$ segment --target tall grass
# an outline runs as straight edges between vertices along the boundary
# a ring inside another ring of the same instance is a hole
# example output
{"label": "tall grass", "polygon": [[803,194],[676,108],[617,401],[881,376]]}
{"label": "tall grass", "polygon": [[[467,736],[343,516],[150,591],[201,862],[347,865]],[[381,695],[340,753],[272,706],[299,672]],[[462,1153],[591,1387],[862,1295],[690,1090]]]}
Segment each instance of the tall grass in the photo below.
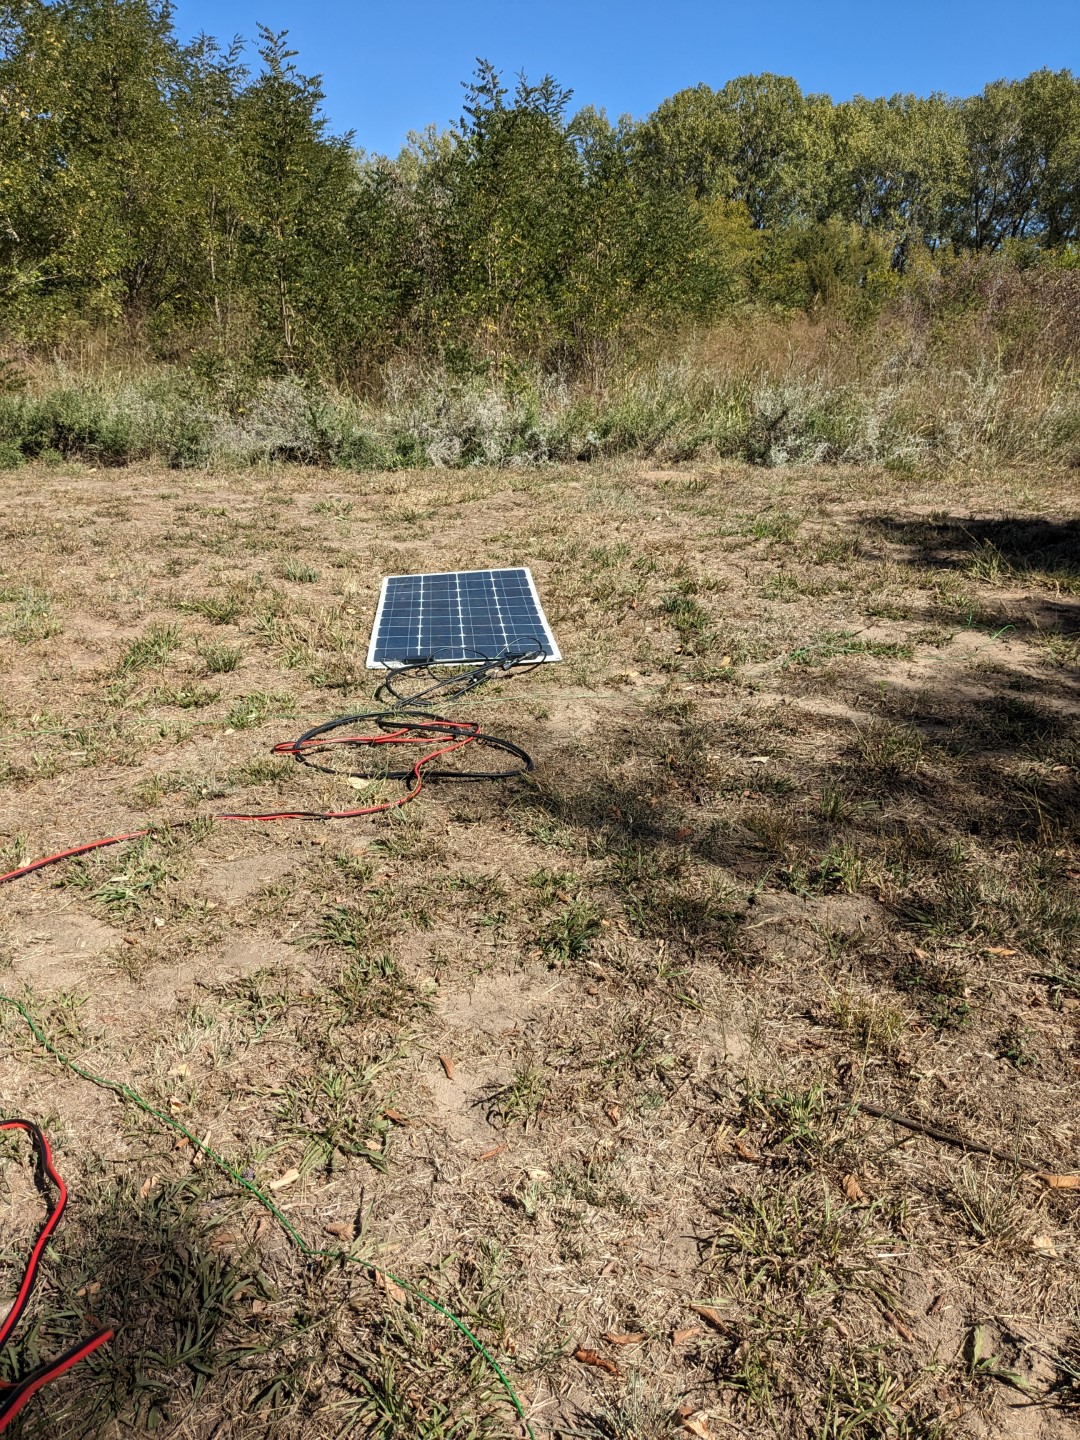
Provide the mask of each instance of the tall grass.
{"label": "tall grass", "polygon": [[32,459],[73,458],[106,466],[142,462],[207,467],[283,462],[362,469],[418,467],[521,466],[631,454],[669,462],[704,456],[728,457],[766,466],[858,462],[904,470],[984,461],[1072,463],[1080,460],[1080,275],[1068,273],[1023,286],[959,297],[928,291],[861,327],[836,316],[748,317],[661,344],[640,342],[588,378],[515,367],[511,373],[456,375],[436,364],[404,360],[386,368],[377,398],[362,398],[291,377],[244,381],[161,365],[126,377],[94,378],[65,368],[7,365],[0,377],[0,465],[10,468]]}

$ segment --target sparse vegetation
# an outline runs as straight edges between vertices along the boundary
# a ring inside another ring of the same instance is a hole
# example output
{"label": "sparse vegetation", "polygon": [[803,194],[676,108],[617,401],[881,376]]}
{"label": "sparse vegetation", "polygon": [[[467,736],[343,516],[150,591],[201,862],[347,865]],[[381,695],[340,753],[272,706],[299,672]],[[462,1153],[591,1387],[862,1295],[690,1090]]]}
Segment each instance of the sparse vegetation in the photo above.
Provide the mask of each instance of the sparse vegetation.
{"label": "sparse vegetation", "polygon": [[[392,160],[356,157],[320,123],[318,90],[270,35],[255,76],[207,41],[179,48],[157,4],[69,0],[13,10],[0,44],[0,270],[0,463],[35,470],[0,496],[0,872],[86,837],[153,830],[0,889],[1,985],[82,1065],[142,1092],[159,1119],[59,1068],[7,1006],[0,1010],[0,1090],[47,1127],[74,1195],[0,1379],[108,1323],[117,1339],[18,1417],[19,1439],[518,1440],[522,1428],[486,1362],[414,1286],[471,1328],[516,1387],[539,1439],[664,1440],[737,1434],[751,1440],[982,1440],[1015,1424],[1064,1436],[1080,1408],[1075,1133],[1080,903],[1075,804],[1080,738],[1075,670],[1080,567],[1075,230],[1075,79],[1042,73],[966,100],[812,101],[777,76],[685,93],[628,126],[570,110],[554,81],[505,89],[483,66],[460,125]],[[474,694],[461,711],[533,753],[533,773],[488,786],[434,777],[408,809],[345,821],[231,824],[218,815],[349,811],[401,787],[300,764],[271,747],[321,720],[375,707],[363,657],[380,575],[498,564],[532,565],[566,659]],[[40,1209],[21,1148],[0,1144],[0,1291],[12,1295]],[[928,134],[970,180],[998,145],[1001,212],[939,189]],[[742,173],[730,148],[732,116],[771,124],[778,166]],[[300,1254],[236,1177],[267,1192],[309,1246],[346,1251],[364,1266]],[[1013,147],[1045,140],[1009,240]],[[828,134],[811,186],[783,145]],[[159,1118],[171,1116],[227,1159],[228,1175]],[[903,129],[906,187],[895,189],[897,125]],[[120,140],[106,122],[115,101],[132,123]]]}

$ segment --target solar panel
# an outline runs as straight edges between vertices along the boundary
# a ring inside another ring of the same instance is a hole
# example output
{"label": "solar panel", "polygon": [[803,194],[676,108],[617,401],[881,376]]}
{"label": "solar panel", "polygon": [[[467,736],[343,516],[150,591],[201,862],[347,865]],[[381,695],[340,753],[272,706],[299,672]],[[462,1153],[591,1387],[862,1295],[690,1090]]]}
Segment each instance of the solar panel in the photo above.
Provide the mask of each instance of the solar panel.
{"label": "solar panel", "polygon": [[367,668],[386,668],[421,661],[434,664],[450,664],[528,654],[548,662],[562,659],[540,601],[530,569],[517,567],[437,574],[392,576],[383,580],[367,657]]}

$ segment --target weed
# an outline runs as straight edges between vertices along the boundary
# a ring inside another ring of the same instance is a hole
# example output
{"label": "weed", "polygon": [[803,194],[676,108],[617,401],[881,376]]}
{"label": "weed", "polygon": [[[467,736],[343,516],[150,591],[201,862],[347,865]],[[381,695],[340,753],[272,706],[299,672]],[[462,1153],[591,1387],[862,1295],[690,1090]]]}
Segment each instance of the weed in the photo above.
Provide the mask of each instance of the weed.
{"label": "weed", "polygon": [[295,583],[312,584],[317,582],[319,578],[319,571],[309,564],[295,559],[289,559],[281,568],[280,573],[281,577]]}
{"label": "weed", "polygon": [[258,727],[275,711],[291,713],[292,705],[291,697],[287,693],[275,692],[253,692],[237,699],[225,716],[223,722],[226,727],[236,730]]}
{"label": "weed", "polygon": [[922,1013],[936,1029],[954,1029],[966,1024],[970,1017],[969,990],[964,972],[954,963],[939,961],[918,952],[899,963],[895,975],[895,982],[898,988],[913,995]]}
{"label": "weed", "polygon": [[239,597],[232,595],[222,597],[204,597],[199,599],[183,602],[181,609],[199,614],[215,625],[235,624],[242,614],[242,605]]}
{"label": "weed", "polygon": [[144,634],[131,642],[118,663],[117,669],[120,674],[131,674],[153,667],[162,668],[181,644],[180,629],[174,624],[151,625]]}
{"label": "weed", "polygon": [[1031,1031],[1025,1027],[1013,1023],[1003,1031],[998,1040],[998,1056],[1007,1060],[1018,1070],[1024,1070],[1033,1065],[1037,1057],[1030,1047]]}
{"label": "weed", "polygon": [[126,919],[142,911],[149,901],[156,899],[164,882],[170,877],[170,868],[159,851],[153,838],[149,836],[136,842],[124,855],[122,867],[89,890],[91,894],[115,919]]}
{"label": "weed", "polygon": [[548,1093],[547,1076],[541,1067],[529,1066],[517,1072],[508,1084],[495,1090],[490,1096],[488,1102],[488,1116],[497,1115],[507,1129],[515,1123],[521,1123],[527,1134],[531,1122],[537,1119]]}
{"label": "weed", "polygon": [[923,742],[921,734],[911,726],[882,721],[874,721],[860,731],[855,743],[855,752],[861,768],[861,777],[869,783],[883,784],[910,778],[918,771],[923,757]]}
{"label": "weed", "polygon": [[587,954],[601,929],[601,919],[594,906],[586,899],[575,899],[564,905],[537,937],[542,955],[554,964],[568,963],[581,959]]}
{"label": "weed", "polygon": [[782,542],[790,542],[794,540],[802,522],[801,517],[783,512],[766,513],[753,518],[748,532],[756,539],[766,539]]}
{"label": "weed", "polygon": [[53,616],[53,601],[46,591],[30,586],[13,588],[0,587],[0,604],[11,604],[13,608],[10,618],[0,626],[0,634],[6,634],[20,644],[29,644],[35,641],[51,638],[61,633],[64,626]]}
{"label": "weed", "polygon": [[830,1000],[830,1016],[837,1028],[846,1033],[860,1049],[894,1055],[900,1048],[902,1040],[910,1025],[910,1017],[900,1008],[877,995],[869,995],[860,990],[846,989],[834,993]]}
{"label": "weed", "polygon": [[185,709],[194,709],[203,708],[214,703],[220,697],[220,691],[207,689],[198,686],[188,685],[186,686],[164,686],[155,691],[150,698],[153,703]]}
{"label": "weed", "polygon": [[981,1170],[966,1162],[958,1167],[950,1189],[951,1204],[973,1238],[979,1242],[1014,1248],[1023,1244],[1029,1231],[1030,1219],[1023,1197],[1021,1182],[1017,1176],[1005,1181],[988,1165]]}
{"label": "weed", "polygon": [[238,648],[220,644],[200,643],[198,650],[208,674],[223,674],[235,671],[242,657],[242,651]]}
{"label": "weed", "polygon": [[[344,941],[337,939],[333,942],[354,953],[341,969],[332,988],[333,995],[340,1008],[342,1021],[349,1023],[376,1018],[399,1018],[416,1002],[416,994],[396,959],[386,952],[370,951],[355,947],[356,927],[352,924],[339,926],[335,932],[348,938]],[[334,926],[324,927],[324,933]]]}
{"label": "weed", "polygon": [[856,632],[847,630],[827,633],[819,640],[790,652],[784,660],[783,664],[817,665],[836,657],[865,655],[893,659],[911,659],[914,652],[910,644],[860,639]]}
{"label": "weed", "polygon": [[819,1159],[828,1153],[837,1138],[836,1114],[821,1085],[815,1085],[805,1090],[748,1088],[745,1103],[747,1118],[756,1121],[763,1120],[767,1127],[771,1143],[779,1147],[787,1147],[789,1153],[803,1161]]}
{"label": "weed", "polygon": [[662,611],[675,629],[684,647],[698,653],[705,652],[715,647],[716,641],[710,615],[691,594],[680,591],[668,593],[662,604]]}

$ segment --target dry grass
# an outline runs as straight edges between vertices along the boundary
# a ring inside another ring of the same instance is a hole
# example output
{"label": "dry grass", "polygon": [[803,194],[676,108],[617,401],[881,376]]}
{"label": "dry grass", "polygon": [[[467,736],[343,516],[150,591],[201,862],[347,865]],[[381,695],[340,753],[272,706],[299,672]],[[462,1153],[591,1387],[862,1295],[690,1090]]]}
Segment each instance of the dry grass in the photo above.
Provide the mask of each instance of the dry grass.
{"label": "dry grass", "polygon": [[[985,1162],[859,1114],[860,1095],[1062,1172],[1078,1170],[1077,638],[1080,530],[1067,516],[1069,475],[728,467],[623,465],[401,476],[269,469],[226,477],[37,467],[0,504],[0,654],[5,668],[0,843],[10,863],[80,838],[232,808],[324,807],[356,796],[342,781],[275,760],[269,744],[370,696],[362,655],[381,573],[493,563],[532,564],[567,661],[477,696],[468,708],[535,754],[534,777],[502,788],[432,787],[404,814],[342,827],[193,825],[47,872],[0,892],[0,990],[25,998],[60,1046],[164,1107],[260,1183],[299,1172],[277,1196],[311,1244],[347,1244],[439,1297],[472,1325],[515,1377],[537,1436],[662,1440],[682,1434],[848,1440],[1063,1437],[1079,1433],[1075,1192],[1051,1190],[1023,1169]],[[55,1068],[8,1015],[0,1064],[0,1102],[47,1125],[76,1198],[9,1366],[55,1352],[98,1319],[119,1327],[108,1353],[37,1400],[16,1432],[28,1437],[411,1437],[490,1440],[522,1433],[489,1374],[440,1317],[335,1265],[302,1261],[252,1202],[143,1115]],[[0,1154],[1,1276],[14,1277],[36,1211],[17,1150]],[[617,1375],[573,1359],[578,1347],[600,1353]]]}

